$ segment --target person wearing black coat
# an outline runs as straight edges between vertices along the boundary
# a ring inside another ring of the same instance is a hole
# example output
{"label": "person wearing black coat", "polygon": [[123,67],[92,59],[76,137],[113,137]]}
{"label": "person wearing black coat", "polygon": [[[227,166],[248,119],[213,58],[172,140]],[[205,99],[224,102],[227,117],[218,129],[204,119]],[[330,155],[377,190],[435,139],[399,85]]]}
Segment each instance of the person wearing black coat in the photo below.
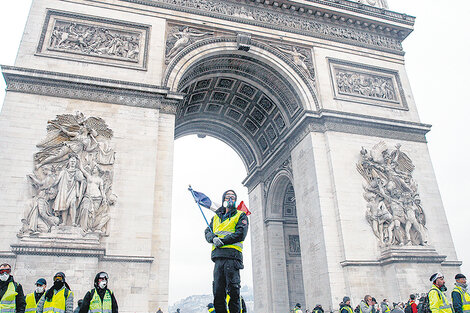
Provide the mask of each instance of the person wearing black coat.
{"label": "person wearing black coat", "polygon": [[212,219],[209,227],[206,228],[205,235],[207,242],[213,244],[211,258],[214,263],[213,282],[214,308],[217,313],[226,313],[226,294],[230,295],[229,312],[240,312],[240,274],[239,270],[244,268],[243,263],[243,243],[248,231],[248,218],[245,213],[236,209],[236,193],[232,190],[227,190],[222,197],[223,205],[215,212],[216,214]]}
{"label": "person wearing black coat", "polygon": [[108,281],[109,277],[107,273],[103,272],[99,272],[95,277],[94,282],[94,286],[95,288],[87,292],[80,307],[79,313],[89,313],[90,304],[93,298],[95,292],[97,292],[100,298],[102,303],[107,290],[110,294],[111,298],[111,305],[112,313],[118,313],[118,305],[115,297],[113,292],[108,289]]}
{"label": "person wearing black coat", "polygon": [[15,298],[16,309],[16,313],[24,313],[26,304],[25,299],[24,293],[21,284],[15,282],[13,277],[11,274],[11,266],[6,263],[0,265],[0,299],[2,299],[7,291],[10,283],[13,283],[15,287],[15,290],[17,294]]}

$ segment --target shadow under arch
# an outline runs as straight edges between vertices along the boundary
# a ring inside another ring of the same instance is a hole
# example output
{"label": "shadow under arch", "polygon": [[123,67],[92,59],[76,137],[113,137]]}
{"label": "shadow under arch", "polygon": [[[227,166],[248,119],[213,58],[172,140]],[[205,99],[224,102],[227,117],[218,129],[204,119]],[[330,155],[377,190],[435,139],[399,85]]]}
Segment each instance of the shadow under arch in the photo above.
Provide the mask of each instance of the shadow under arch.
{"label": "shadow under arch", "polygon": [[242,159],[249,174],[256,168],[261,166],[274,152],[285,144],[283,140],[305,111],[317,108],[318,104],[313,84],[299,68],[286,56],[271,46],[255,41],[248,52],[237,50],[236,37],[225,36],[200,40],[190,45],[181,51],[172,59],[167,68],[163,84],[171,90],[185,94],[185,99],[178,104],[175,127],[175,137],[178,138],[185,134],[193,133],[212,136],[223,141],[235,149]]}

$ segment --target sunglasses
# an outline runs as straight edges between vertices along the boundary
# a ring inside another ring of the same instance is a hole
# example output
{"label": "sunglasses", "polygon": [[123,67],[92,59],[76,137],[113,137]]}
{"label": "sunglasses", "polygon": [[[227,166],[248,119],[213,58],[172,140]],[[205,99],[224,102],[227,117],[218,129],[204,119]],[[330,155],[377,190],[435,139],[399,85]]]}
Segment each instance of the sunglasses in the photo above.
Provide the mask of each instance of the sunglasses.
{"label": "sunglasses", "polygon": [[11,271],[11,269],[0,269],[0,274],[4,274],[5,273],[9,274]]}

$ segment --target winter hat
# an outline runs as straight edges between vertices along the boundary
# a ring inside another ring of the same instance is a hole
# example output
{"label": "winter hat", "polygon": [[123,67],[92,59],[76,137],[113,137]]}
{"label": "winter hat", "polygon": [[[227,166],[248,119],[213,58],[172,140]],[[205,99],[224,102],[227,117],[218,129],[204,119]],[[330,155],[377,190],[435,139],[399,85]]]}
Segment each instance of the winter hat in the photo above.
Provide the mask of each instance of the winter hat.
{"label": "winter hat", "polygon": [[460,273],[455,276],[456,281],[458,279],[465,278],[466,279],[465,275],[464,275]]}
{"label": "winter hat", "polygon": [[36,281],[36,285],[45,285],[47,284],[45,279],[43,278],[41,278]]}
{"label": "winter hat", "polygon": [[345,302],[350,301],[350,298],[348,296],[344,296],[346,297],[343,297],[343,303],[347,303]]}
{"label": "winter hat", "polygon": [[434,273],[430,278],[430,281],[434,283],[434,282],[438,279],[436,278],[443,277],[443,274],[439,272],[436,272],[438,273]]}

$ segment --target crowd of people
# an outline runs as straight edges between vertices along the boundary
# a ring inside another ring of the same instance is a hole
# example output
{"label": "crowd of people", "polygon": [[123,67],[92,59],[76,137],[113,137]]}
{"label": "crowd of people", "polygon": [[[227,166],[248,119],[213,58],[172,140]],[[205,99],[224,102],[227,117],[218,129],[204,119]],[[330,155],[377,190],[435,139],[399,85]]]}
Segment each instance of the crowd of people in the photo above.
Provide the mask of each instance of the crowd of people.
{"label": "crowd of people", "polygon": [[[393,307],[386,298],[379,304],[375,298],[370,295],[366,295],[357,306],[353,308],[350,297],[345,296],[339,306],[339,313],[470,313],[470,296],[465,275],[459,273],[455,277],[455,285],[451,293],[451,302],[447,298],[444,292],[447,291],[443,274],[439,273],[434,273],[430,278],[432,285],[428,293],[422,294],[418,300],[417,294],[411,294],[408,300],[403,302],[393,302]],[[306,308],[305,313],[325,313],[322,307],[319,303],[311,311]],[[300,302],[290,311],[293,313],[303,313]]]}
{"label": "crowd of people", "polygon": [[74,309],[73,299],[74,295],[65,279],[65,274],[61,272],[56,273],[53,278],[53,285],[47,290],[47,281],[43,278],[39,278],[36,282],[36,287],[35,291],[25,296],[22,285],[15,281],[11,273],[11,266],[6,263],[0,265],[0,313],[35,313],[108,313],[118,313],[118,305],[115,297],[112,291],[107,288],[109,277],[107,273],[103,272],[96,274],[94,281],[94,288],[87,292],[83,299],[78,301],[78,306]]}

